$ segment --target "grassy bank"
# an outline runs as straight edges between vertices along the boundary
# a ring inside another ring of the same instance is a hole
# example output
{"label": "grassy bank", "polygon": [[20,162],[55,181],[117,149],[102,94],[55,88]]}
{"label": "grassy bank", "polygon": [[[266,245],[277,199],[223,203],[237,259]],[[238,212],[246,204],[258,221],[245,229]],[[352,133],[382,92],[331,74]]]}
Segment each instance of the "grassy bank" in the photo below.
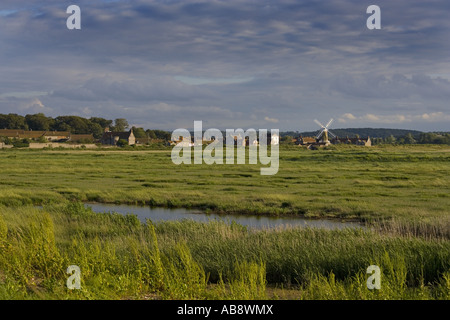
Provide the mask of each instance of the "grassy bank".
{"label": "grassy bank", "polygon": [[[292,297],[298,299],[450,299],[450,240],[435,233],[425,236],[411,236],[389,232],[362,230],[281,229],[253,231],[239,225],[213,221],[205,224],[188,221],[141,224],[136,217],[113,214],[95,214],[80,203],[70,203],[62,205],[53,205],[38,209],[32,207],[0,208],[0,299],[258,299]],[[366,268],[374,264],[380,266],[382,273],[382,290],[369,291],[366,286]],[[81,270],[81,290],[69,290],[66,286],[68,265],[78,265]]]}

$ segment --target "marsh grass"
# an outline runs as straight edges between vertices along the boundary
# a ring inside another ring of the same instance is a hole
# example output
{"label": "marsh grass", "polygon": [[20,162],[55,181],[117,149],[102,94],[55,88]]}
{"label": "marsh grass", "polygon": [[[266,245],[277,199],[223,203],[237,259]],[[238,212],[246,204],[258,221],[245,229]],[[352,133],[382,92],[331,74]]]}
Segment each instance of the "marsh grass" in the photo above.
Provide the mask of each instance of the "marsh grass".
{"label": "marsh grass", "polygon": [[[261,176],[257,165],[173,165],[169,150],[1,150],[2,171],[0,182],[0,299],[262,299],[283,296],[277,288],[285,288],[301,299],[450,299],[450,237],[449,233],[450,151],[447,146],[380,146],[369,148],[342,146],[312,152],[291,146],[280,147],[280,170],[275,176]],[[368,229],[327,230],[311,228],[285,228],[253,230],[235,223],[182,221],[141,223],[136,216],[113,213],[95,213],[82,204],[87,201],[201,209],[208,212],[271,215],[289,215],[314,218],[352,219],[367,223]],[[377,264],[382,269],[382,290],[371,291],[366,288],[367,266]],[[66,286],[68,265],[78,265],[81,270],[81,290],[69,290]]]}
{"label": "marsh grass", "polygon": [[[0,255],[0,298],[5,299],[263,299],[275,297],[268,294],[268,287],[281,285],[295,289],[300,299],[449,299],[449,288],[450,240],[440,237],[414,237],[393,233],[383,234],[379,231],[353,229],[335,230],[284,228],[272,230],[249,230],[244,227],[219,221],[204,223],[191,221],[140,223],[135,216],[125,216],[108,213],[95,213],[81,203],[69,203],[44,206],[41,210],[33,207],[0,208],[0,236],[2,240]],[[367,289],[365,269],[372,264],[379,265],[382,270],[382,289],[374,292]],[[65,272],[69,265],[78,265],[81,270],[81,290],[70,290],[65,286],[68,276]]]}
{"label": "marsh grass", "polygon": [[203,268],[194,260],[186,244],[177,244],[172,254],[164,255],[165,261],[163,264],[163,274],[164,284],[162,292],[162,299],[198,299],[205,298],[208,283],[208,279]]}
{"label": "marsh grass", "polygon": [[442,215],[441,219],[417,218],[415,220],[394,218],[390,219],[378,220],[371,221],[370,225],[373,229],[378,231],[383,234],[403,235],[409,237],[424,237],[429,239],[438,238],[450,239],[450,216],[446,215]]}
{"label": "marsh grass", "polygon": [[[236,261],[228,278],[231,279],[228,286],[229,294],[224,296],[233,299],[241,299],[250,300],[254,299],[261,300],[267,299],[266,290],[266,270],[264,262],[253,262],[241,261],[243,262]],[[221,278],[220,284],[225,285]]]}
{"label": "marsh grass", "polygon": [[310,300],[406,300],[410,299],[415,300],[428,300],[432,299],[449,300],[450,287],[448,281],[448,272],[444,272],[440,278],[432,284],[425,285],[422,277],[420,285],[413,287],[408,285],[407,277],[408,273],[407,267],[402,258],[391,258],[387,253],[378,263],[381,269],[381,289],[367,290],[367,275],[363,270],[353,276],[339,281],[332,271],[328,275],[318,274],[311,274],[306,284],[300,286],[298,295],[299,299]]}
{"label": "marsh grass", "polygon": [[275,176],[260,176],[260,165],[174,165],[171,160],[170,149],[133,151],[103,150],[0,150],[0,160],[2,164],[2,178],[0,182],[0,203],[8,206],[37,205],[60,202],[64,200],[136,204],[169,207],[195,208],[221,213],[280,215],[295,215],[318,218],[354,219],[364,221],[397,217],[414,220],[421,217],[439,219],[444,215],[448,215],[450,187],[450,154],[448,146],[411,145],[407,147],[379,146],[368,148],[340,146],[332,150],[311,151],[289,146],[280,146],[280,170]]}

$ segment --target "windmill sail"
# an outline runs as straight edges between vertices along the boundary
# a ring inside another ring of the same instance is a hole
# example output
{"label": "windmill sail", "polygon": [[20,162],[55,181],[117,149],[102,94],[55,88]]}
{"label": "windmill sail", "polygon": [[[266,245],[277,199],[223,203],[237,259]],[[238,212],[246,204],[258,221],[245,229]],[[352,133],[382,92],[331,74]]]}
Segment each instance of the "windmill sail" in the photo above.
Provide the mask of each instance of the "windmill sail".
{"label": "windmill sail", "polygon": [[325,126],[317,120],[315,119],[314,121],[322,128],[316,137],[316,140],[320,139],[321,136],[322,138],[322,139],[325,143],[329,143],[328,138],[328,134],[335,138],[336,137],[333,133],[328,130],[328,128],[331,124],[333,122],[333,118],[330,119],[330,120]]}

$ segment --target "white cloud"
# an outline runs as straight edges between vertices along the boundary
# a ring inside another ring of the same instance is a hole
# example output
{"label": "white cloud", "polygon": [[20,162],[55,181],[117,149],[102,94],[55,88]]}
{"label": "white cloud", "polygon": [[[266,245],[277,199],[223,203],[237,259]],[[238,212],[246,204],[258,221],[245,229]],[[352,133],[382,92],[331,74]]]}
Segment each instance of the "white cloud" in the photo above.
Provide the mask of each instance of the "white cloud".
{"label": "white cloud", "polygon": [[36,98],[34,98],[34,99],[26,101],[21,104],[18,109],[23,112],[30,113],[48,113],[52,111],[52,109],[44,105],[40,99]]}
{"label": "white cloud", "polygon": [[348,121],[356,120],[357,119],[353,114],[349,113],[346,113],[342,115],[338,120],[339,122],[344,123]]}
{"label": "white cloud", "polygon": [[271,118],[266,116],[264,119],[265,121],[273,123],[278,123],[279,121],[279,120],[275,118]]}
{"label": "white cloud", "polygon": [[417,118],[431,122],[440,121],[450,121],[450,116],[449,114],[445,114],[442,112],[435,112],[431,113],[425,113],[421,115],[417,116]]}

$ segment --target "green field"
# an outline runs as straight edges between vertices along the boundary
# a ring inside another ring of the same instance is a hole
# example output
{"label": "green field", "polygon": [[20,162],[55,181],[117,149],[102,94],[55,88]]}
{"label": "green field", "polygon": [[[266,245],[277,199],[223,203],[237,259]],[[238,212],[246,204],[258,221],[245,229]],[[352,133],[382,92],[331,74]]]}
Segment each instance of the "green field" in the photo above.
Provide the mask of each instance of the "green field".
{"label": "green field", "polygon": [[40,204],[58,202],[64,199],[86,201],[139,204],[173,207],[194,207],[227,213],[284,214],[303,215],[307,217],[331,217],[353,219],[388,217],[415,218],[419,217],[438,218],[448,217],[450,186],[450,147],[430,146],[396,146],[367,148],[353,147],[335,150],[322,150],[314,152],[297,148],[282,149],[280,153],[280,169],[275,176],[260,176],[260,165],[175,165],[171,162],[170,150],[136,151],[33,151],[29,150],[0,152],[0,160],[2,167],[0,203],[7,205],[18,204]]}
{"label": "green field", "polygon": [[[306,299],[450,299],[450,148],[446,146],[411,145],[407,146],[380,146],[368,148],[349,146],[312,151],[285,145],[280,148],[280,168],[275,176],[260,176],[260,165],[173,165],[169,149],[153,150],[146,149],[54,150],[1,150],[0,155],[2,169],[0,184],[0,299],[125,299],[216,299],[220,298],[239,299],[267,298]],[[91,201],[173,207],[199,208],[212,212],[269,215],[295,215],[303,217],[358,220],[368,224],[369,230],[332,230],[306,229],[248,230],[242,226],[213,222],[203,224],[190,221],[140,224],[136,217],[94,213],[84,208],[81,203]],[[382,268],[382,289],[374,292],[366,288],[366,268],[373,263]],[[82,290],[68,290],[65,285],[67,267],[72,264],[80,266],[82,274]]]}

